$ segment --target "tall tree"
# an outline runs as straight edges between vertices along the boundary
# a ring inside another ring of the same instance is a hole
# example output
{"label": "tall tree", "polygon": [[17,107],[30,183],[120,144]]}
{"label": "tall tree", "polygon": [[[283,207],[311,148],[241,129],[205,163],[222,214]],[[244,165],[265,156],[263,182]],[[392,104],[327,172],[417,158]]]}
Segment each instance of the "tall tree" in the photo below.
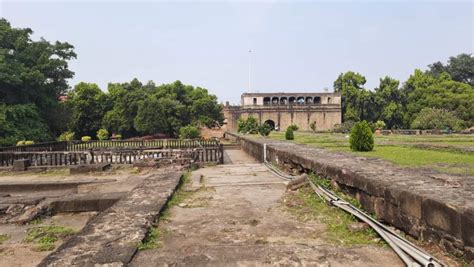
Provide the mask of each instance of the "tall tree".
{"label": "tall tree", "polygon": [[355,121],[364,120],[369,118],[373,115],[371,112],[370,107],[372,100],[371,92],[366,90],[364,86],[366,82],[366,78],[361,74],[350,71],[340,74],[336,80],[333,85],[335,92],[338,92],[342,94],[342,103],[343,121]]}
{"label": "tall tree", "polygon": [[108,105],[108,100],[106,94],[99,89],[98,85],[91,83],[87,83],[81,82],[75,86],[74,90],[69,93],[67,102],[71,117],[69,128],[76,133],[76,136],[82,136],[86,135],[91,136],[95,136],[96,132],[101,128],[101,122]]}
{"label": "tall tree", "polygon": [[399,88],[399,81],[392,78],[388,76],[380,79],[380,85],[375,89],[374,100],[374,112],[377,118],[385,122],[388,128],[399,128],[403,127],[404,108],[402,104],[404,100],[403,92]]}
{"label": "tall tree", "polygon": [[72,78],[74,74],[68,67],[68,61],[77,57],[73,50],[73,46],[67,43],[59,42],[51,43],[43,39],[36,41],[31,40],[32,30],[28,28],[23,29],[19,28],[13,28],[8,21],[4,19],[0,19],[0,103],[11,104],[27,104],[32,103],[36,106],[41,118],[46,122],[52,132],[56,134],[63,128],[59,122],[59,97],[67,92],[68,88],[67,79]]}
{"label": "tall tree", "polygon": [[456,56],[450,57],[446,65],[438,61],[428,66],[429,70],[426,72],[436,77],[437,77],[444,72],[448,73],[454,81],[456,81],[468,84],[474,87],[474,58],[471,54],[467,54],[463,53]]}

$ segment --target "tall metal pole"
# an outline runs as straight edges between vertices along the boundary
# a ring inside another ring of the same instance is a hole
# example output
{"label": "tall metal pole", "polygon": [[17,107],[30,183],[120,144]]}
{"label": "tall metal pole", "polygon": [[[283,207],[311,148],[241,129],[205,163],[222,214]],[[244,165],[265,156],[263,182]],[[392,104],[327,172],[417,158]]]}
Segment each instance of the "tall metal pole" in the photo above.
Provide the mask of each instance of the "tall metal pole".
{"label": "tall metal pole", "polygon": [[248,51],[248,91],[250,94],[251,90],[251,52],[252,52],[250,48]]}

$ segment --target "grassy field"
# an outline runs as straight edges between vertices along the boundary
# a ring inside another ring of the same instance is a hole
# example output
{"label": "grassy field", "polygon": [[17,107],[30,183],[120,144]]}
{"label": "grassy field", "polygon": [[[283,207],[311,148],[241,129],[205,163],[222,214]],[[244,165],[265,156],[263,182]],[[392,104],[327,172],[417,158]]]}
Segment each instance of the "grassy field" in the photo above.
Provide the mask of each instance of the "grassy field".
{"label": "grassy field", "polygon": [[[361,156],[381,158],[392,162],[401,166],[431,168],[443,172],[454,174],[474,176],[474,144],[474,136],[470,135],[465,135],[409,136],[403,135],[375,136],[375,147],[373,151],[369,152],[352,152],[349,147],[348,135],[344,134],[317,134],[301,132],[295,132],[295,138],[294,142],[322,148],[356,154]],[[284,140],[284,132],[272,132],[270,137],[275,139]],[[466,149],[473,149],[467,153]]]}

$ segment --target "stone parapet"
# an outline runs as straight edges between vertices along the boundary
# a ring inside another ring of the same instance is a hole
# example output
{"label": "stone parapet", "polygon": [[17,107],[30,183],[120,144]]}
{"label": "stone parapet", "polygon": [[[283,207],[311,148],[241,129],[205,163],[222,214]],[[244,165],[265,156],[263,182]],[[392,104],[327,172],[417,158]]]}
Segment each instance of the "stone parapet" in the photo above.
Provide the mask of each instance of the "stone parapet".
{"label": "stone parapet", "polygon": [[444,174],[435,175],[421,171],[398,167],[386,161],[380,159],[360,157],[346,153],[336,152],[294,143],[263,138],[252,137],[226,133],[226,137],[240,142],[242,149],[257,159],[263,162],[263,144],[267,143],[267,160],[272,162],[289,171],[306,172],[312,172],[329,179],[343,191],[358,199],[366,211],[375,214],[377,218],[402,230],[413,237],[438,244],[448,252],[458,257],[462,257],[474,266],[474,177],[456,177]]}

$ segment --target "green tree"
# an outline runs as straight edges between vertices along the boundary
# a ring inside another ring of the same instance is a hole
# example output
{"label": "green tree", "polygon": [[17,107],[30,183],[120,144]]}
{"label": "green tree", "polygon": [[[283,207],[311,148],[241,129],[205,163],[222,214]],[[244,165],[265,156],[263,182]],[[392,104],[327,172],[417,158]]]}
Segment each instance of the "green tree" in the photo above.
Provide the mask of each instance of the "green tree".
{"label": "green tree", "polygon": [[351,150],[356,151],[372,151],[374,147],[374,142],[373,133],[367,121],[362,121],[355,124],[352,129],[351,132],[349,140]]}
{"label": "green tree", "polygon": [[379,80],[380,84],[378,88],[375,88],[374,100],[374,104],[373,109],[374,117],[385,122],[388,128],[399,128],[403,127],[403,121],[405,109],[403,105],[404,98],[404,94],[399,88],[399,81],[398,81],[387,76]]}
{"label": "green tree", "polygon": [[366,119],[372,116],[373,114],[370,109],[373,101],[373,97],[370,91],[366,90],[364,87],[366,81],[365,77],[358,73],[348,71],[348,72],[340,74],[334,83],[334,91],[342,94],[342,103],[343,121],[357,121],[362,119]]}
{"label": "green tree", "polygon": [[51,137],[48,130],[48,126],[44,122],[34,104],[24,104],[10,105],[0,104],[0,146],[14,145],[17,141],[22,140],[45,141],[50,139]]}
{"label": "green tree", "polygon": [[463,121],[456,117],[455,113],[447,110],[434,108],[424,108],[416,117],[410,126],[414,129],[434,129],[443,130],[447,129],[456,130],[462,130]]}
{"label": "green tree", "polygon": [[73,46],[67,43],[59,42],[51,43],[42,38],[38,41],[34,41],[30,38],[34,31],[28,28],[13,28],[8,21],[4,19],[0,19],[0,103],[4,103],[8,105],[23,104],[34,104],[37,108],[42,122],[46,123],[50,131],[58,135],[64,128],[60,118],[64,113],[60,110],[58,98],[67,92],[68,88],[67,79],[72,78],[74,74],[69,68],[68,61],[77,57],[73,50]]}
{"label": "green tree", "polygon": [[267,136],[271,133],[272,129],[272,128],[268,123],[264,123],[258,127],[258,133],[262,136]]}
{"label": "green tree", "polygon": [[444,73],[435,78],[418,70],[416,70],[414,75],[410,76],[405,86],[407,93],[406,107],[407,111],[405,118],[405,124],[410,126],[415,118],[422,109],[427,108],[432,108],[443,109],[454,112],[458,118],[462,119],[466,125],[472,125],[474,122],[474,89],[469,85],[464,83],[453,81],[447,73]]}
{"label": "green tree", "polygon": [[429,69],[427,73],[435,77],[439,77],[442,73],[446,72],[451,76],[454,81],[465,83],[474,86],[474,58],[471,54],[467,54],[463,53],[456,56],[450,57],[447,64],[445,65],[439,61],[429,65]]}
{"label": "green tree", "polygon": [[101,127],[101,122],[108,104],[107,97],[105,93],[101,91],[99,87],[95,84],[81,82],[75,86],[74,90],[69,93],[67,104],[71,114],[71,119],[69,125],[69,129],[70,129],[80,136],[86,135],[89,136],[93,136]]}
{"label": "green tree", "polygon": [[246,119],[239,119],[238,124],[238,131],[239,133],[250,134],[254,134],[258,133],[258,129],[259,125],[257,121],[253,116],[250,116]]}

